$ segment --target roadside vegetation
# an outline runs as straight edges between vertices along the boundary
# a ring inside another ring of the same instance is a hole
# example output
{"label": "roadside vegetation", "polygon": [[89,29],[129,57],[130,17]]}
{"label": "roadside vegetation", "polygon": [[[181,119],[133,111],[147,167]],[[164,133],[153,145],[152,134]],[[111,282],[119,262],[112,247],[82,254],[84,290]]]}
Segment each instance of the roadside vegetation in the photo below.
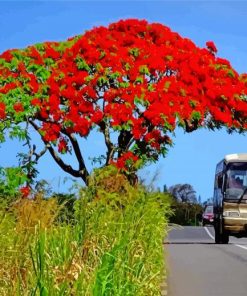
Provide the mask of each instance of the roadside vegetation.
{"label": "roadside vegetation", "polygon": [[202,221],[202,218],[203,206],[197,203],[182,202],[180,201],[172,200],[171,207],[172,211],[173,209],[173,214],[170,218],[170,223],[173,223],[186,226],[196,226],[201,225]]}
{"label": "roadside vegetation", "polygon": [[173,223],[181,225],[188,225],[195,226],[199,225],[202,221],[203,206],[196,196],[196,192],[191,184],[177,184],[170,187],[167,192],[171,194],[171,208],[174,214],[170,218],[170,223]]}
{"label": "roadside vegetation", "polygon": [[90,179],[89,186],[80,190],[76,199],[70,195],[67,201],[61,194],[46,198],[43,193],[37,193],[32,200],[23,198],[11,199],[10,203],[6,197],[1,195],[0,223],[0,295],[92,295],[96,296],[105,295],[160,295],[160,285],[163,279],[165,270],[163,248],[162,243],[166,232],[168,220],[170,213],[170,196],[165,193],[152,192],[141,186],[132,187],[122,174],[118,174],[115,168],[108,169],[95,171]]}

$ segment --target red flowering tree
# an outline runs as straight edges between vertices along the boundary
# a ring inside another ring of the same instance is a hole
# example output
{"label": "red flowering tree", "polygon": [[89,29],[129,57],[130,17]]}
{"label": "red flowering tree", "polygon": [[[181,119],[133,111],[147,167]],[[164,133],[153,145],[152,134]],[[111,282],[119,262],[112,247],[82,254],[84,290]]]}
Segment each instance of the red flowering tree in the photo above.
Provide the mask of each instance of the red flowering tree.
{"label": "red flowering tree", "polygon": [[[240,75],[233,69],[228,61],[216,56],[217,50],[213,42],[206,42],[206,48],[199,48],[190,40],[182,37],[165,26],[157,23],[151,24],[144,20],[122,20],[107,27],[96,27],[80,36],[73,37],[64,42],[48,42],[27,47],[23,50],[8,50],[0,55],[0,137],[3,142],[7,136],[15,136],[27,142],[29,151],[22,162],[29,179],[35,175],[33,166],[47,150],[59,166],[65,171],[75,177],[81,177],[86,184],[89,173],[84,160],[78,140],[81,137],[86,138],[93,129],[103,134],[107,150],[104,160],[104,166],[114,162],[121,170],[132,172],[149,161],[156,161],[161,154],[165,154],[171,142],[169,135],[178,126],[183,127],[187,133],[203,126],[212,129],[224,126],[230,131],[243,132],[247,127],[247,74]],[[38,132],[44,144],[44,149],[38,152],[31,142],[29,134],[31,128]],[[68,164],[63,159],[63,153],[74,153],[79,164]]]}

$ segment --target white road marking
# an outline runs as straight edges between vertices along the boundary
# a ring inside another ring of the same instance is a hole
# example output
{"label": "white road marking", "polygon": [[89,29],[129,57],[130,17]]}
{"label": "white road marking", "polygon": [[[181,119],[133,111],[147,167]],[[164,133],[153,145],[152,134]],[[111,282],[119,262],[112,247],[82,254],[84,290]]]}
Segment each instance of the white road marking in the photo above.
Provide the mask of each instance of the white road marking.
{"label": "white road marking", "polygon": [[171,229],[184,229],[184,227],[178,224],[173,223],[169,223],[168,226],[169,227],[171,227]]}
{"label": "white road marking", "polygon": [[207,227],[204,227],[205,231],[206,231],[210,238],[214,240],[215,238],[214,237],[210,232]]}
{"label": "white road marking", "polygon": [[[214,237],[210,232],[207,227],[204,227],[205,231],[206,231],[210,238],[214,240]],[[243,249],[247,250],[247,247],[242,245],[236,244],[234,244],[234,245]]]}
{"label": "white road marking", "polygon": [[247,250],[247,247],[242,245],[235,244],[235,246],[239,247],[243,249]]}

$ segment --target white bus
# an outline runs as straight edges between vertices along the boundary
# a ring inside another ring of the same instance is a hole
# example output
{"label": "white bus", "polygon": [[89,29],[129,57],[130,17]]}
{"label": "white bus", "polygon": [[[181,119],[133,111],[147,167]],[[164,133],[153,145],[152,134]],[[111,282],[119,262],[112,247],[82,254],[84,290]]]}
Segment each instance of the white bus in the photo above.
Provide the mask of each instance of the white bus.
{"label": "white bus", "polygon": [[227,244],[229,241],[229,236],[242,237],[247,237],[247,154],[231,154],[225,156],[223,160],[218,163],[216,167],[213,202],[214,212],[215,243]]}

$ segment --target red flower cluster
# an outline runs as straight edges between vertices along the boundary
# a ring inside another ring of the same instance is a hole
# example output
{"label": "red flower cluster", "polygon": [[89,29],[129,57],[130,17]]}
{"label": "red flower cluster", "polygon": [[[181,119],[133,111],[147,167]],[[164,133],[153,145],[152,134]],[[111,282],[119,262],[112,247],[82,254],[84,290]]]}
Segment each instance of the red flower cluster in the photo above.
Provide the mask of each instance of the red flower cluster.
{"label": "red flower cluster", "polygon": [[208,49],[214,53],[217,53],[217,49],[214,43],[215,42],[209,41],[205,43],[207,44],[206,45]]}
{"label": "red flower cluster", "polygon": [[61,137],[58,142],[58,151],[63,154],[67,152],[68,150],[68,144],[67,140]]}
{"label": "red flower cluster", "polygon": [[30,187],[29,186],[26,186],[22,187],[19,189],[21,194],[23,198],[27,198],[29,195],[31,191]]}
{"label": "red flower cluster", "polygon": [[54,124],[44,122],[42,128],[40,130],[41,133],[45,142],[55,142],[58,138],[60,134],[60,127],[59,125],[54,123]]}
{"label": "red flower cluster", "polygon": [[133,170],[133,165],[137,162],[139,158],[130,151],[127,152],[123,154],[118,158],[116,162],[111,162],[114,164],[121,170],[124,171],[131,171],[132,168]]}
{"label": "red flower cluster", "polygon": [[0,120],[1,120],[5,119],[6,115],[6,107],[4,103],[2,102],[0,102]]}
{"label": "red flower cluster", "polygon": [[14,109],[16,113],[23,112],[24,110],[24,108],[21,102],[16,102],[13,106]]}
{"label": "red flower cluster", "polygon": [[[39,124],[40,132],[45,142],[53,142],[62,154],[68,151],[64,135],[73,134],[86,138],[95,126],[106,138],[107,148],[112,147],[109,137],[115,133],[119,134],[118,141],[114,144],[123,152],[117,160],[117,148],[108,161],[115,161],[120,168],[127,168],[126,163],[128,159],[134,163],[143,153],[148,158],[164,150],[171,142],[167,134],[172,131],[179,125],[189,132],[201,126],[216,127],[225,126],[230,129],[243,130],[247,129],[247,74],[239,75],[231,66],[229,61],[216,57],[217,49],[213,41],[208,41],[205,48],[199,48],[190,40],[181,36],[163,25],[142,20],[130,19],[117,22],[105,27],[93,28],[80,37],[71,38],[61,46],[55,42],[47,42],[41,45],[31,46],[24,50],[7,51],[0,55],[0,120],[6,120],[6,104],[10,104],[16,112],[29,112]],[[15,90],[19,90],[14,103],[13,94]],[[133,152],[127,151],[134,147]],[[15,63],[10,63],[15,57]],[[18,65],[14,66],[17,59]],[[26,108],[30,104],[30,110]]]}

